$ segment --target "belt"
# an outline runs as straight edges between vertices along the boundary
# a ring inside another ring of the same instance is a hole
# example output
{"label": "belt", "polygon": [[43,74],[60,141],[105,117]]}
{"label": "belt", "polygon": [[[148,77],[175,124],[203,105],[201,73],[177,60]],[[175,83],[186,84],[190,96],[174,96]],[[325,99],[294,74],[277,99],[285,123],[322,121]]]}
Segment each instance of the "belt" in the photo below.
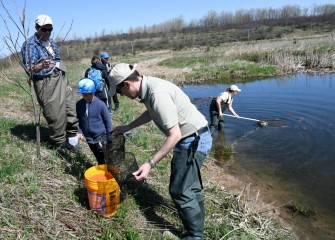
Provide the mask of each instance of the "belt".
{"label": "belt", "polygon": [[51,76],[51,74],[46,74],[48,75],[34,75],[32,79],[33,80],[39,81],[40,80],[44,80],[46,78]]}
{"label": "belt", "polygon": [[33,80],[38,80],[36,81],[41,80],[42,80],[47,76],[35,75],[33,76]]}
{"label": "belt", "polygon": [[32,80],[38,80],[36,81],[40,80],[44,80],[46,78],[51,76],[53,72],[54,73],[57,73],[61,71],[61,70],[56,67],[57,68],[54,68],[52,72],[45,75],[33,75]]}
{"label": "belt", "polygon": [[208,131],[209,131],[209,129],[207,125],[206,126],[199,129],[194,133],[185,137],[181,139],[180,138],[180,142],[190,137],[195,137],[204,133]]}

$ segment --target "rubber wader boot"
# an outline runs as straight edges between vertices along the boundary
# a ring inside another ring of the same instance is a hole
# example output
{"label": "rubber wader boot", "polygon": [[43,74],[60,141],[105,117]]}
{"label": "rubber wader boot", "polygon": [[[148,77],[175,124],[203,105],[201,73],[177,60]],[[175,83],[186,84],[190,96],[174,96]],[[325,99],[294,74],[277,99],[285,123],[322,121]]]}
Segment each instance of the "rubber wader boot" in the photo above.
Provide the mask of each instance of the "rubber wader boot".
{"label": "rubber wader boot", "polygon": [[188,215],[186,212],[187,217],[182,214],[182,212],[180,212],[180,216],[182,220],[184,227],[187,232],[187,234],[181,239],[188,240],[201,240],[203,239],[204,227],[204,218],[205,214],[204,201],[199,201],[201,202],[198,202],[200,210],[200,212],[195,215],[189,212]]}
{"label": "rubber wader boot", "polygon": [[222,130],[224,126],[224,121],[223,120],[219,120],[218,126],[218,130]]}
{"label": "rubber wader boot", "polygon": [[117,111],[119,107],[119,103],[115,103],[115,106],[114,111]]}
{"label": "rubber wader boot", "polygon": [[199,202],[199,207],[200,205],[201,212],[203,216],[204,219],[205,215],[205,210],[204,201],[200,201],[202,202]]}
{"label": "rubber wader boot", "polygon": [[212,134],[214,132],[215,128],[214,124],[210,124],[210,133]]}
{"label": "rubber wader boot", "polygon": [[65,141],[64,143],[63,143],[57,147],[57,153],[64,157],[69,155],[68,152]]}

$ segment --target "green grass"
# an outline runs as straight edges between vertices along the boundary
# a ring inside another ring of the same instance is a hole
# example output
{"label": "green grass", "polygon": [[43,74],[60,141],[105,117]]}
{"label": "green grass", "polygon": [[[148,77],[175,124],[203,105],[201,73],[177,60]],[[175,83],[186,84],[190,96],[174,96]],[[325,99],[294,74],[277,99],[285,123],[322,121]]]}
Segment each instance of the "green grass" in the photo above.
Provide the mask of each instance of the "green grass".
{"label": "green grass", "polygon": [[160,66],[164,66],[172,68],[179,68],[192,67],[196,65],[207,65],[215,60],[214,58],[209,59],[204,56],[195,57],[191,56],[192,57],[176,57],[161,61],[158,65]]}
{"label": "green grass", "polygon": [[274,66],[264,64],[260,65],[255,63],[242,61],[237,61],[232,64],[228,66],[229,71],[236,75],[236,72],[240,72],[240,76],[243,75],[247,78],[261,77],[268,76],[274,76],[276,73],[276,67]]}
{"label": "green grass", "polygon": [[219,56],[219,54],[205,54],[202,56],[196,56],[173,57],[162,61],[157,65],[173,68],[177,68],[181,69],[186,67],[193,68],[191,72],[185,74],[185,78],[191,80],[214,80],[223,81],[227,83],[239,81],[247,81],[251,79],[268,77],[269,76],[275,76],[278,72],[277,67],[273,65],[270,65],[260,60],[264,58],[263,55],[254,53],[252,54],[242,54],[240,57],[241,60],[235,60],[227,61],[224,56]]}
{"label": "green grass", "polygon": [[[35,150],[35,126],[31,121],[6,118],[0,114],[0,200],[1,204],[0,213],[0,223],[3,239],[17,239],[17,235],[22,239],[120,239],[169,239],[162,234],[164,230],[171,229],[182,231],[182,226],[168,192],[171,154],[162,160],[152,171],[145,184],[134,194],[124,195],[117,214],[110,218],[99,217],[89,210],[86,188],[84,182],[84,172],[96,162],[84,141],[79,144],[83,147],[84,154],[61,157],[46,143],[48,136],[47,126],[42,121],[42,142],[41,149],[42,161],[37,161]],[[226,235],[225,239],[294,239],[293,235],[282,229],[278,223],[258,213],[259,209],[249,209],[245,204],[248,198],[241,199],[249,193],[238,194],[230,192],[212,180],[214,168],[218,175],[222,169],[212,167],[217,165],[215,158],[211,153],[207,158],[203,172],[203,180],[205,185],[206,211],[205,239],[219,239]],[[151,123],[133,130],[131,135],[126,141],[126,150],[134,154],[139,165],[145,162],[158,150],[165,138],[155,125]],[[211,76],[229,75],[231,71],[236,72],[240,70],[259,71],[252,68],[252,62],[238,60],[230,64],[217,65],[218,58],[207,55],[199,58],[178,58],[179,63],[186,67],[195,67],[195,72],[199,70],[199,77],[207,74]],[[120,97],[120,110],[112,113],[113,126],[128,124],[144,111],[144,106],[136,101]],[[15,92],[18,96],[15,100],[19,101],[24,100],[29,105],[28,97],[17,88],[5,82],[0,82],[4,90],[0,96],[1,103],[7,101]],[[78,63],[68,63],[69,77],[71,84],[75,85],[88,66]],[[224,146],[224,154],[227,159],[234,155],[234,150],[229,146]],[[266,236],[262,235],[259,229],[266,224]],[[141,59],[128,57],[126,62],[137,62]],[[257,218],[260,224],[254,223]]]}
{"label": "green grass", "polygon": [[335,45],[333,44],[328,44],[330,45],[326,45],[316,46],[314,47],[313,52],[318,54],[327,53],[334,53],[335,51]]}
{"label": "green grass", "polygon": [[89,62],[88,65],[77,62],[69,62],[71,63],[67,63],[67,76],[70,83],[73,84],[77,85],[77,84],[82,77],[83,79],[86,69],[90,67],[91,65]]}
{"label": "green grass", "polygon": [[21,173],[24,168],[24,166],[20,160],[20,159],[24,158],[24,153],[17,147],[10,148],[10,151],[8,151],[8,147],[12,145],[13,137],[9,134],[9,129],[18,123],[14,120],[2,118],[0,116],[0,148],[3,149],[0,153],[1,164],[0,167],[0,182],[7,181],[13,183],[17,182],[13,176],[18,173]]}
{"label": "green grass", "polygon": [[25,78],[19,77],[20,78],[14,77],[16,78],[11,78],[16,82],[9,82],[6,84],[5,82],[1,83],[0,84],[1,89],[0,93],[0,97],[11,97],[20,98],[21,100],[26,99],[27,99],[29,95],[20,87],[16,84],[19,82],[28,92],[29,90],[28,85]]}
{"label": "green grass", "polygon": [[186,79],[195,79],[214,80],[227,83],[249,81],[256,78],[262,78],[276,75],[277,71],[275,66],[255,64],[256,63],[234,62],[236,63],[229,64],[222,66],[204,67],[193,70],[191,73],[186,74]]}
{"label": "green grass", "polygon": [[[7,118],[0,113],[0,215],[1,237],[5,239],[127,239],[165,239],[162,234],[164,230],[172,228],[179,230],[183,229],[169,196],[168,188],[171,154],[161,161],[152,171],[146,183],[137,194],[124,196],[117,214],[111,218],[104,218],[97,216],[89,210],[86,189],[84,182],[84,171],[96,163],[86,143],[80,142],[85,154],[61,158],[46,142],[49,135],[44,121],[41,126],[42,136],[41,161],[36,160],[35,143],[35,127],[31,119],[18,120]],[[326,33],[320,37],[309,31],[295,29],[290,26],[273,27],[271,35],[278,37],[285,34],[288,39],[246,42],[236,41],[245,31],[228,30],[224,32],[195,35],[178,34],[167,39],[147,39],[144,48],[160,50],[167,49],[181,49],[172,53],[172,57],[162,61],[157,65],[177,71],[186,68],[190,71],[180,74],[180,83],[184,79],[191,81],[210,80],[224,82],[247,81],[294,71],[295,65],[301,60],[306,62],[317,59],[329,59],[329,54],[334,54],[335,48],[330,34]],[[246,205],[250,200],[247,190],[240,193],[231,192],[212,179],[214,174],[224,174],[222,169],[213,166],[225,166],[235,159],[236,153],[234,147],[218,144],[215,157],[212,153],[208,156],[203,169],[203,178],[205,186],[206,212],[205,239],[296,239],[291,229],[285,230],[278,221],[265,214],[260,214],[265,209],[259,209],[257,205],[251,207]],[[126,149],[135,155],[139,165],[145,162],[158,150],[165,138],[152,123],[133,130],[126,142]],[[73,61],[67,61],[68,79],[75,91],[78,82],[84,75],[85,70],[90,66],[89,59],[85,65],[79,56],[91,57],[93,47],[98,52],[102,43],[98,41],[93,43],[86,42],[86,46],[73,44],[69,49],[70,57],[73,50]],[[31,110],[30,96],[20,88],[1,79],[0,102],[16,101],[12,109],[24,114]],[[120,97],[120,111],[112,113],[113,126],[127,124],[144,111],[144,106],[135,101]],[[147,52],[142,55],[141,48],[135,47],[134,54],[126,49],[111,62],[116,63],[121,62],[138,63],[160,57],[165,53]],[[9,75],[28,89],[24,70],[9,69]],[[292,205],[292,210],[299,214],[309,214],[310,210]],[[184,44],[192,41],[203,49],[191,52],[192,47]],[[122,46],[115,42],[109,42],[106,46]],[[169,79],[168,73],[157,73]],[[334,70],[334,63],[330,62],[329,67]],[[122,41],[125,45],[129,49],[129,42]],[[289,61],[284,65],[286,59],[292,59],[293,64]],[[75,94],[77,100],[80,95]]]}

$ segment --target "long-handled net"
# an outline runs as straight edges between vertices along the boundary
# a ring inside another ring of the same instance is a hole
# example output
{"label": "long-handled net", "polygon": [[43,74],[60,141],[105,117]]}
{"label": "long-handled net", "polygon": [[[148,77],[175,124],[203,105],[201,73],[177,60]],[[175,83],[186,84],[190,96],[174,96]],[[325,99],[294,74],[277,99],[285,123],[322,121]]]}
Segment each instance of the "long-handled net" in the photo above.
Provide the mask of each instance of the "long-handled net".
{"label": "long-handled net", "polygon": [[104,154],[106,158],[108,171],[112,173],[113,176],[120,186],[121,192],[125,193],[133,191],[143,182],[139,182],[133,177],[132,173],[138,169],[138,165],[134,154],[129,152],[125,152],[125,139],[124,135],[120,135],[113,133],[111,141],[107,142],[106,140],[102,141],[102,145]]}

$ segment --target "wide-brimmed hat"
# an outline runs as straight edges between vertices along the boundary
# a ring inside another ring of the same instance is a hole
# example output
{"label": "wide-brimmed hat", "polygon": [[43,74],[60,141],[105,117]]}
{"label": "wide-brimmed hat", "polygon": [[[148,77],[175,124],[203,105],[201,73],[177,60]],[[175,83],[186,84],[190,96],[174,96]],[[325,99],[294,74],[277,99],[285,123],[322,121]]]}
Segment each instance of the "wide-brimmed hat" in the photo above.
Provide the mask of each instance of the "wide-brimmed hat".
{"label": "wide-brimmed hat", "polygon": [[121,83],[131,75],[136,69],[137,64],[132,65],[124,63],[119,63],[114,66],[108,78],[110,82],[111,86],[110,91],[110,95],[112,96],[115,94],[116,90],[116,86]]}

